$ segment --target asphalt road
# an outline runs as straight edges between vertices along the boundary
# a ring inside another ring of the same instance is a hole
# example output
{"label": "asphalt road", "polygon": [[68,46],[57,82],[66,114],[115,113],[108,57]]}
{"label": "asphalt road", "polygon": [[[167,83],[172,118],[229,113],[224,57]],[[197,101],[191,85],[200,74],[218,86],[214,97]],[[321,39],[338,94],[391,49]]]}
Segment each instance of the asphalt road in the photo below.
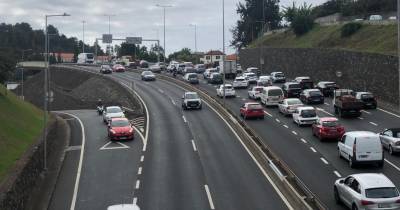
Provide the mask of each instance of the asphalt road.
{"label": "asphalt road", "polygon": [[[400,187],[400,156],[392,156],[385,152],[386,159],[384,168],[380,169],[373,166],[363,166],[355,169],[351,169],[346,161],[339,159],[337,149],[337,142],[320,142],[317,138],[313,136],[310,127],[299,127],[294,124],[291,117],[284,117],[279,113],[277,108],[269,107],[264,109],[268,113],[266,120],[262,121],[254,120],[248,120],[246,123],[252,127],[284,162],[286,162],[295,173],[320,200],[331,209],[343,209],[334,202],[332,191],[333,184],[336,179],[350,174],[357,173],[372,172],[383,173],[389,177],[395,184]],[[380,132],[386,128],[399,126],[400,116],[388,112],[384,110],[379,109],[377,110],[364,110],[361,118],[349,119],[340,119],[341,123],[345,126],[346,131],[363,130],[376,132]],[[247,89],[240,89],[236,91],[238,97],[226,99],[226,107],[239,115],[240,106],[245,102],[254,100],[248,99]],[[313,105],[319,109],[318,114],[321,117],[334,116],[332,101],[330,98],[326,98],[324,105]],[[210,85],[203,80],[197,86],[211,95],[216,96],[216,85]]]}
{"label": "asphalt road", "polygon": [[[85,128],[85,148],[82,160],[82,169],[76,197],[76,209],[105,209],[109,205],[123,203],[136,203],[144,210],[211,209],[287,209],[285,198],[281,197],[236,137],[234,133],[218,115],[204,103],[203,110],[183,111],[180,106],[183,90],[172,84],[161,81],[145,82],[139,80],[138,74],[128,72],[124,73],[108,75],[129,86],[133,80],[135,89],[147,104],[150,122],[146,150],[142,149],[143,145],[138,134],[133,142],[122,142],[130,148],[99,150],[107,143],[105,127],[100,118],[94,111],[69,111],[81,120]],[[53,199],[52,209],[68,209],[73,199],[62,191],[73,192],[76,175],[78,170],[77,163],[77,150],[73,150],[75,154],[68,152]],[[75,124],[73,138],[78,138],[80,130]]]}

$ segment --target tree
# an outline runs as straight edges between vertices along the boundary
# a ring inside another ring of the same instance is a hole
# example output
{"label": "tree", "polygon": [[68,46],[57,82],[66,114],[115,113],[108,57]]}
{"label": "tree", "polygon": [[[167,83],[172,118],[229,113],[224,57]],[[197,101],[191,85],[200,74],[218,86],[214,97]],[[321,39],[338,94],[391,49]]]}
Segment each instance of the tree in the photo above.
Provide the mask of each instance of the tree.
{"label": "tree", "polygon": [[246,0],[243,2],[239,2],[237,5],[237,13],[241,16],[237,22],[235,27],[231,29],[233,36],[233,40],[231,41],[231,45],[237,48],[245,47],[246,46],[263,32],[263,31],[272,30],[280,27],[281,16],[279,12],[279,0]]}
{"label": "tree", "polygon": [[177,52],[175,52],[169,55],[168,59],[170,60],[185,61],[189,62],[196,63],[197,59],[197,55],[193,54],[189,48],[184,48]]}
{"label": "tree", "polygon": [[294,33],[298,36],[300,36],[306,33],[312,29],[314,25],[314,18],[312,14],[312,5],[308,5],[304,2],[303,6],[297,7],[294,2],[291,7],[289,7],[285,8],[283,14],[286,20],[290,22],[290,25]]}

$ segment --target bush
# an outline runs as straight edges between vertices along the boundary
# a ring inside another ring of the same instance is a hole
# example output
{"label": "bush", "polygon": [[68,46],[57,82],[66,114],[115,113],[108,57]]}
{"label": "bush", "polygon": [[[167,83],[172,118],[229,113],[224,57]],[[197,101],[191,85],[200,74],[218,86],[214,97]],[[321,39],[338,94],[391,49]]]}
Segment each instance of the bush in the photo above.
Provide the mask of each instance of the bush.
{"label": "bush", "polygon": [[314,18],[312,13],[312,9],[311,5],[307,5],[305,2],[302,6],[297,7],[294,2],[291,7],[286,7],[283,13],[283,15],[288,22],[290,22],[290,25],[297,37],[307,33],[309,31],[313,28],[314,24]]}
{"label": "bush", "polygon": [[354,34],[360,29],[362,28],[362,24],[361,23],[357,23],[353,22],[352,23],[348,23],[342,26],[341,31],[341,37],[348,37]]}

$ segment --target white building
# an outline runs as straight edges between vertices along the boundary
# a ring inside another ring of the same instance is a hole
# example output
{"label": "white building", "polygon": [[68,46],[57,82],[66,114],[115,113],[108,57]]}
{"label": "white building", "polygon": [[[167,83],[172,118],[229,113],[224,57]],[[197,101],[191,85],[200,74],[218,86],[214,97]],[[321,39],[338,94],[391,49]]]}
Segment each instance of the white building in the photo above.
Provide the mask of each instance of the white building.
{"label": "white building", "polygon": [[217,50],[211,50],[209,51],[203,55],[204,56],[200,58],[200,62],[205,63],[203,64],[208,64],[217,62],[222,61],[222,56],[224,55],[221,51]]}

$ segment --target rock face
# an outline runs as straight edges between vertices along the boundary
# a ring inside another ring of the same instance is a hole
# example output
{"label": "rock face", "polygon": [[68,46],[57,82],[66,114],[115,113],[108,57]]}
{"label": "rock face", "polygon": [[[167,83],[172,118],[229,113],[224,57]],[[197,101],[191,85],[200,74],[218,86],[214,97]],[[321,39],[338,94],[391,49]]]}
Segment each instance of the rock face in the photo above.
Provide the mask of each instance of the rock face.
{"label": "rock face", "polygon": [[[51,88],[54,93],[54,100],[50,105],[50,110],[64,110],[87,109],[95,109],[97,100],[101,98],[105,105],[116,105],[128,107],[134,111],[133,115],[140,115],[144,113],[143,108],[138,99],[127,91],[118,83],[108,78],[82,71],[67,69],[59,67],[51,67]],[[43,72],[42,72],[35,75],[24,83],[24,91],[25,99],[37,106],[43,108]]]}
{"label": "rock face", "polygon": [[322,49],[296,48],[255,48],[251,49],[244,49],[240,51],[240,62],[243,69],[253,66],[262,69],[263,75],[275,71],[281,71],[285,73],[287,77],[292,79],[297,76],[310,76],[314,82],[323,81],[336,81],[341,88],[349,88],[358,91],[366,90],[374,93],[380,101],[390,106],[395,107],[399,105],[399,80],[398,61],[398,57],[378,54],[356,52],[340,50]]}

